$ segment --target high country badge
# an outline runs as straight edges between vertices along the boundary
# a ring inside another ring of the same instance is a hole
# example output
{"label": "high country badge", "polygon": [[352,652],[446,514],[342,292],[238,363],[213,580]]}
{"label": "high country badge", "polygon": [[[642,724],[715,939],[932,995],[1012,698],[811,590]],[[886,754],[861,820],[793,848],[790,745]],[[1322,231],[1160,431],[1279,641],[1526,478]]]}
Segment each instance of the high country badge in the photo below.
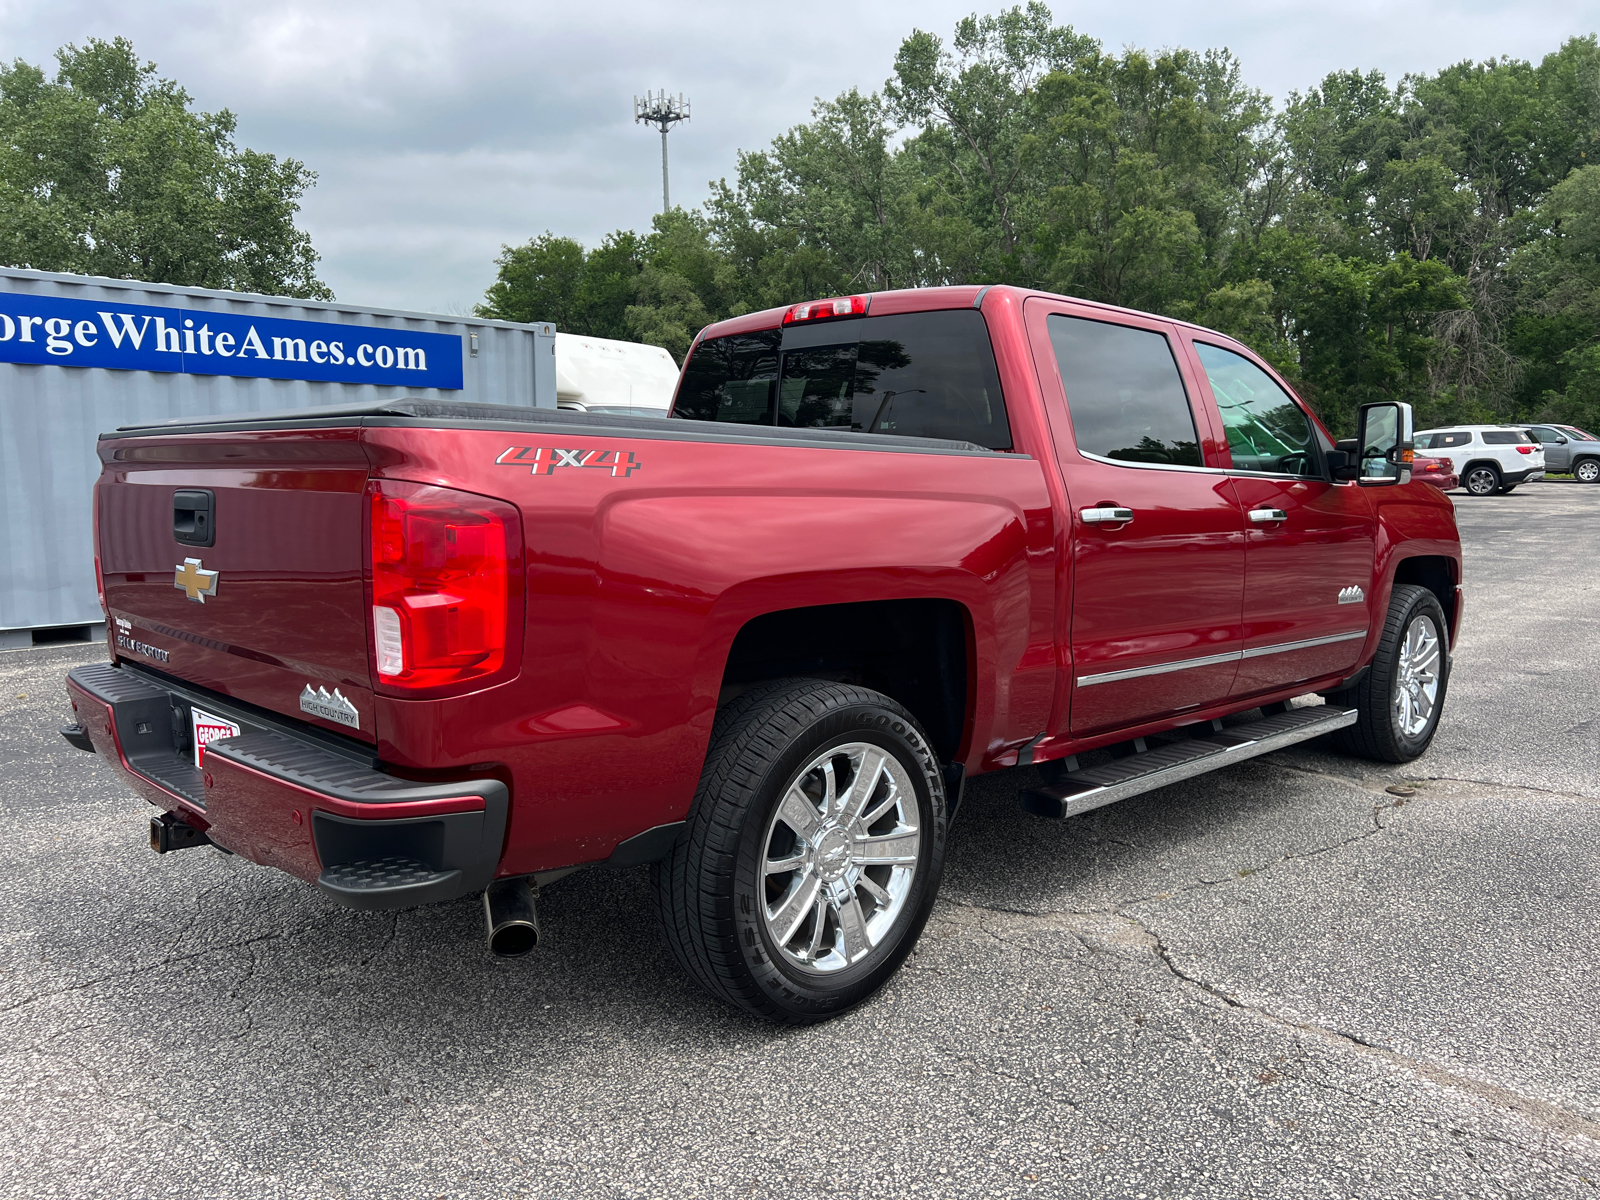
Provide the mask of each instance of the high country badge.
{"label": "high country badge", "polygon": [[299,706],[303,712],[356,729],[360,728],[359,713],[351,701],[336,688],[331,694],[325,687],[314,688],[307,684],[299,698]]}

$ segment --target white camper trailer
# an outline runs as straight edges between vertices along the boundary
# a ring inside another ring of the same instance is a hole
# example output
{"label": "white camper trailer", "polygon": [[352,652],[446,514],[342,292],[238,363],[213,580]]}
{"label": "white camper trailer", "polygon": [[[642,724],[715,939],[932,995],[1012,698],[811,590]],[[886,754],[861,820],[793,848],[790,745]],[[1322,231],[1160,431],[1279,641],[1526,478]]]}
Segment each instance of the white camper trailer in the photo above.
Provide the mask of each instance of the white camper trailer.
{"label": "white camper trailer", "polygon": [[669,352],[657,346],[558,332],[555,337],[557,407],[602,414],[665,416],[678,383],[679,369]]}

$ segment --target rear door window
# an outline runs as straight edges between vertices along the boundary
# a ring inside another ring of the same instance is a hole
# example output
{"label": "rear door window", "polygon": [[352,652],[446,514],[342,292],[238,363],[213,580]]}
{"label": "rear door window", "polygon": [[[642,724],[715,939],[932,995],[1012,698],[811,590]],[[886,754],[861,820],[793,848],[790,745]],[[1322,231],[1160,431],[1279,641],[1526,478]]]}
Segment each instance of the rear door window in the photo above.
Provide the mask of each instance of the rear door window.
{"label": "rear door window", "polygon": [[727,336],[702,342],[691,354],[671,415],[687,419],[744,424],[770,424],[773,393],[778,376],[781,333],[775,330]]}
{"label": "rear door window", "polygon": [[1441,449],[1465,445],[1471,441],[1472,433],[1465,431],[1448,431],[1434,434],[1428,447],[1430,449]]}
{"label": "rear door window", "polygon": [[1311,419],[1272,378],[1242,355],[1197,341],[1193,344],[1204,368],[1221,415],[1235,470],[1308,476],[1320,474]]}
{"label": "rear door window", "polygon": [[[1012,439],[986,323],[976,310],[951,310],[873,317],[791,326],[783,330],[704,341],[693,353],[674,412],[677,417],[806,428],[827,428],[964,441],[994,449],[1010,449]],[[746,344],[760,339],[763,349],[754,352]]]}
{"label": "rear door window", "polygon": [[1169,341],[1162,333],[1060,314],[1048,316],[1048,331],[1064,388],[1077,448],[1085,454],[1120,462],[1186,466],[1202,466],[1195,422]]}

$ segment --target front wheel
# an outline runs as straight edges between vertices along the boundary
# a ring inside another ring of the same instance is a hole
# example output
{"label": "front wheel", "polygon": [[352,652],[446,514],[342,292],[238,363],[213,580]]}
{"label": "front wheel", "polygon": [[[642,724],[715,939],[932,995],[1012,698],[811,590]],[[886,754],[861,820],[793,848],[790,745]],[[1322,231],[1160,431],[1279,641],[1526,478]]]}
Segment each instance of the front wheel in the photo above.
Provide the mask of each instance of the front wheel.
{"label": "front wheel", "polygon": [[1600,459],[1586,458],[1575,464],[1573,471],[1576,481],[1583,483],[1595,483],[1600,480]]}
{"label": "front wheel", "polygon": [[770,1020],[800,1025],[826,1019],[866,999],[894,973],[914,945],[931,910],[942,870],[946,822],[943,782],[936,757],[914,718],[892,699],[861,687],[791,678],[753,687],[720,710],[688,824],[671,856],[655,868],[659,912],[668,942],[685,969],[712,994]]}
{"label": "front wheel", "polygon": [[1424,753],[1434,737],[1446,694],[1451,664],[1448,649],[1448,626],[1438,598],[1428,589],[1415,585],[1395,585],[1376,654],[1366,674],[1352,689],[1327,696],[1328,703],[1352,706],[1358,710],[1358,722],[1331,736],[1335,746],[1354,756],[1393,763],[1409,762]]}
{"label": "front wheel", "polygon": [[1462,480],[1462,486],[1473,496],[1489,496],[1501,488],[1501,476],[1497,469],[1492,466],[1481,464],[1470,468]]}

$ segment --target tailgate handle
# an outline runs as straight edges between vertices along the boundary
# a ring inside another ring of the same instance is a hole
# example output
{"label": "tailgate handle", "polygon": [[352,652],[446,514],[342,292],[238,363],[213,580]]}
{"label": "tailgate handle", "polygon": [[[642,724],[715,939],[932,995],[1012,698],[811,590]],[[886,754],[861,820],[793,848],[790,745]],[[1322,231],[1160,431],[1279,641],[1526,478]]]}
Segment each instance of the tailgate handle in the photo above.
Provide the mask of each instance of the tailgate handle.
{"label": "tailgate handle", "polygon": [[173,497],[173,531],[175,539],[181,544],[208,547],[214,545],[215,535],[214,493],[209,490],[177,490]]}

